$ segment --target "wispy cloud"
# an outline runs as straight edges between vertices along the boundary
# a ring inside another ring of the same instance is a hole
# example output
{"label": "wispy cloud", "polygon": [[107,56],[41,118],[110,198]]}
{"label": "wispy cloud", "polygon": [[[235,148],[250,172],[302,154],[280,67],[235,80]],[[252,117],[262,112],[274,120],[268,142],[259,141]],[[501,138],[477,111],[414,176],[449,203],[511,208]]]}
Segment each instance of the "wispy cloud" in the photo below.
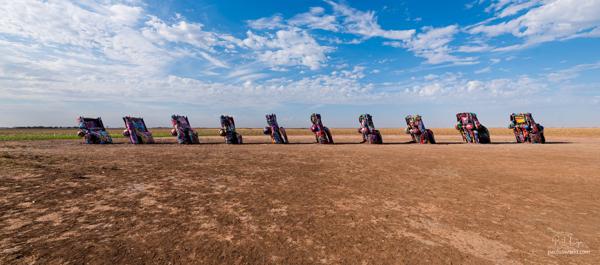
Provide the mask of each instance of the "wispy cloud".
{"label": "wispy cloud", "polygon": [[517,14],[524,11],[525,13],[515,18],[500,22],[485,22],[471,27],[467,27],[467,31],[472,34],[483,34],[489,37],[495,37],[506,34],[510,34],[518,38],[522,38],[523,42],[518,44],[497,48],[496,51],[507,51],[525,48],[542,43],[552,41],[586,37],[600,37],[600,2],[591,0],[582,1],[562,0],[552,0],[548,1],[499,1],[492,4],[489,8],[500,12],[493,18],[495,20]]}
{"label": "wispy cloud", "polygon": [[321,7],[311,7],[309,12],[299,14],[291,18],[288,22],[291,25],[301,27],[307,27],[311,29],[318,29],[336,32],[339,30],[340,26],[337,22],[336,16],[327,14],[325,13],[325,9]]}
{"label": "wispy cloud", "polygon": [[489,67],[487,67],[474,71],[475,74],[482,74],[491,72],[491,67],[487,66]]}
{"label": "wispy cloud", "polygon": [[551,72],[547,76],[548,79],[553,82],[561,82],[565,81],[572,80],[578,77],[581,73],[594,70],[600,69],[600,61],[595,63],[587,64],[580,64],[573,66],[569,68]]}
{"label": "wispy cloud", "polygon": [[265,36],[258,35],[248,30],[247,37],[242,42],[245,47],[255,51],[259,60],[273,67],[282,66],[294,66],[298,65],[305,66],[313,70],[319,69],[326,62],[326,54],[332,51],[333,47],[324,46],[320,45],[308,32],[297,28],[279,30],[273,34],[269,34]]}
{"label": "wispy cloud", "polygon": [[482,100],[486,98],[510,98],[519,95],[532,95],[550,89],[548,83],[541,80],[524,75],[517,78],[501,78],[482,80],[467,78],[460,74],[448,73],[443,75],[426,78],[426,82],[418,82],[405,90],[409,93],[423,97],[434,98],[444,97],[446,99],[472,100],[477,99]]}
{"label": "wispy cloud", "polygon": [[386,30],[382,29],[378,22],[374,11],[361,11],[344,4],[333,1],[327,0],[324,1],[331,5],[336,15],[341,18],[341,26],[344,32],[359,35],[365,38],[380,37],[395,40],[406,40],[411,38],[416,31],[412,29],[402,30]]}

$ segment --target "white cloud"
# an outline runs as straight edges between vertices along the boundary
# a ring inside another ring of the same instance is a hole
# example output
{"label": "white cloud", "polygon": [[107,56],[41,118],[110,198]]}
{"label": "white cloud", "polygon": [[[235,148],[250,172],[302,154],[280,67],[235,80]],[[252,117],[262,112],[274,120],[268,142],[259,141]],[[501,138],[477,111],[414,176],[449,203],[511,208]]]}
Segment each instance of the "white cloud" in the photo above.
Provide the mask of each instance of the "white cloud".
{"label": "white cloud", "polygon": [[[213,55],[216,51],[215,47],[225,50],[234,50],[239,44],[240,46],[242,41],[228,34],[222,34],[203,30],[204,25],[200,23],[189,23],[183,20],[177,22],[172,24],[168,24],[162,20],[154,16],[150,16],[149,20],[145,22],[145,27],[141,29],[142,35],[147,39],[166,50],[170,50],[177,51],[188,56],[192,56],[198,58],[202,58],[216,67],[226,68],[230,67],[227,63]],[[181,46],[181,44],[185,44],[190,46]]]}
{"label": "white cloud", "polygon": [[266,78],[270,75],[263,73],[260,68],[259,68],[254,64],[245,65],[237,67],[231,71],[227,75],[227,80],[231,80],[231,83],[250,81],[253,81]]}
{"label": "white cloud", "polygon": [[396,41],[385,41],[387,42],[383,42],[383,46],[384,45],[396,48],[402,48],[406,47],[406,44],[404,42]]}
{"label": "white cloud", "polygon": [[548,84],[542,80],[532,78],[528,76],[521,76],[515,79],[504,78],[487,80],[478,80],[463,77],[461,74],[449,73],[439,76],[424,78],[423,81],[419,80],[414,84],[410,86],[406,89],[407,93],[429,98],[437,98],[469,100],[477,99],[496,98],[500,97],[505,98],[511,98],[517,95],[531,95],[545,91],[549,88]]}
{"label": "white cloud", "polygon": [[314,70],[318,69],[325,64],[327,52],[332,52],[333,48],[319,45],[313,37],[305,31],[297,28],[281,29],[274,34],[264,36],[258,35],[250,31],[247,32],[247,38],[243,40],[243,45],[255,51],[259,60],[273,67],[282,66],[293,66],[302,65]]}
{"label": "white cloud", "polygon": [[283,28],[287,27],[287,26],[284,21],[284,20],[280,14],[276,14],[270,17],[260,18],[255,20],[251,20],[247,21],[248,24],[250,28],[258,30],[262,30],[267,29],[271,30],[276,29]]}
{"label": "white cloud", "polygon": [[497,15],[497,17],[502,18],[518,14],[521,11],[529,9],[540,4],[542,1],[538,0],[535,0],[531,1],[515,1],[515,3],[510,4],[503,8]]}
{"label": "white cloud", "polygon": [[487,66],[489,67],[487,67],[474,71],[475,74],[482,74],[491,72],[491,67]]}
{"label": "white cloud", "polygon": [[[491,11],[497,12],[501,10],[512,3],[519,1],[517,0],[493,0],[489,6],[484,10],[487,12],[493,12]],[[478,5],[479,4],[483,4],[484,1],[479,1]]]}
{"label": "white cloud", "polygon": [[587,64],[581,64],[565,69],[557,71],[552,72],[547,75],[548,80],[555,82],[561,82],[575,79],[582,73],[588,71],[600,69],[600,61],[595,63]]}
{"label": "white cloud", "polygon": [[225,62],[213,56],[212,56],[206,52],[202,51],[198,52],[199,56],[203,58],[207,61],[211,63],[213,65],[217,67],[225,68],[229,68],[229,65]]}
{"label": "white cloud", "polygon": [[449,47],[449,43],[454,40],[454,36],[458,31],[458,26],[454,25],[451,25],[446,27],[440,28],[424,27],[422,33],[417,34],[414,38],[404,41],[384,42],[384,45],[400,48],[400,47],[405,48],[415,53],[415,55],[426,59],[426,63],[430,64],[453,63],[457,64],[464,63],[473,63],[475,59],[471,57],[461,58],[451,54],[451,53],[455,52]]}
{"label": "white cloud", "polygon": [[[361,11],[353,8],[345,4],[334,1],[324,0],[333,7],[333,14],[326,14],[324,7],[311,7],[309,12],[298,14],[287,21],[279,14],[268,17],[248,21],[248,24],[251,28],[259,30],[289,29],[290,27],[312,29],[317,29],[352,34],[360,36],[364,39],[379,37],[392,40],[409,40],[414,34],[416,30],[385,30],[379,25],[374,11]],[[359,39],[351,41],[354,43],[361,43]]]}
{"label": "white cloud", "polygon": [[347,72],[340,72],[329,75],[317,75],[296,79],[280,78],[268,79],[257,82],[251,71],[241,71],[237,73],[232,73],[232,78],[240,77],[241,84],[226,82],[209,82],[201,80],[170,75],[165,78],[137,78],[133,77],[126,80],[118,77],[108,77],[96,80],[87,80],[82,84],[74,80],[58,80],[54,82],[27,79],[13,80],[0,79],[0,91],[4,99],[17,99],[37,100],[45,102],[64,101],[92,101],[122,103],[134,102],[143,103],[158,103],[168,101],[198,105],[211,105],[225,103],[239,106],[262,106],[286,103],[344,103],[355,102],[384,97],[374,92],[372,85],[360,82],[364,68],[359,67]]}
{"label": "white cloud", "polygon": [[127,7],[119,4],[114,5],[89,4],[88,9],[69,1],[43,1],[23,0],[0,5],[0,33],[26,38],[45,43],[61,44],[93,48],[105,45],[110,41],[110,37],[134,23],[141,17],[140,7]]}
{"label": "white cloud", "polygon": [[481,44],[473,45],[463,45],[458,47],[457,51],[459,52],[468,53],[472,53],[485,52],[489,51],[493,49],[493,47],[489,45],[484,43],[479,43]]}
{"label": "white cloud", "polygon": [[2,47],[6,51],[2,54],[13,54],[9,56],[0,57],[0,66],[11,69],[22,68],[24,72],[35,75],[43,75],[46,70],[50,76],[68,76],[73,73],[96,75],[114,70],[116,75],[123,76],[146,74],[157,74],[167,61],[175,55],[171,52],[162,50],[149,40],[142,36],[135,26],[143,17],[143,10],[139,7],[121,5],[123,4],[106,5],[90,2],[85,6],[68,1],[52,1],[48,2],[26,0],[0,5],[0,35],[6,41]]}
{"label": "white cloud", "polygon": [[[86,60],[80,61],[76,64],[88,64],[84,69],[97,69],[87,74],[96,75],[104,68],[108,71],[122,67],[121,71],[115,71],[115,75],[121,76],[138,75],[160,75],[171,62],[183,57],[196,57],[218,67],[227,67],[225,63],[214,54],[214,48],[233,49],[239,41],[229,35],[203,31],[203,24],[186,22],[179,17],[177,22],[170,25],[155,17],[147,15],[141,6],[126,5],[131,1],[118,2],[114,0],[107,4],[103,2],[43,1],[24,0],[0,5],[0,33],[7,42],[5,48],[14,53],[19,53],[21,57],[30,59],[25,63],[34,69],[50,67],[49,72],[60,68],[81,72],[68,66],[72,66],[72,58],[87,56]],[[0,58],[0,64],[7,65],[14,63],[5,58]],[[175,47],[176,44],[188,44],[189,48]],[[36,45],[21,45],[24,43],[35,43]],[[68,73],[55,73],[55,75],[68,75]]]}
{"label": "white cloud", "polygon": [[178,43],[184,43],[206,51],[212,51],[214,47],[219,46],[234,49],[236,44],[241,42],[228,34],[220,34],[203,30],[204,26],[200,23],[189,23],[185,21],[178,21],[177,23],[169,25],[155,16],[151,16],[149,20],[145,23],[146,27],[142,29],[142,34],[147,38],[154,42],[164,44],[165,42]]}
{"label": "white cloud", "polygon": [[457,25],[452,25],[441,28],[430,28],[432,27],[425,28],[424,32],[419,34],[408,42],[407,48],[415,53],[416,55],[427,59],[427,63],[432,64],[438,64],[446,62],[454,62],[464,60],[450,54],[451,51],[448,45],[453,39],[455,34],[459,31]]}
{"label": "white cloud", "polygon": [[365,77],[364,70],[367,68],[363,66],[354,66],[352,70],[342,70],[338,72],[338,75],[341,76],[352,79],[361,79]]}
{"label": "white cloud", "polygon": [[305,26],[311,29],[318,29],[331,31],[335,32],[338,31],[338,25],[335,16],[325,14],[325,10],[321,7],[312,7],[309,12],[296,15],[288,21],[289,24],[294,26],[301,27]]}
{"label": "white cloud", "polygon": [[326,0],[326,2],[332,6],[336,15],[341,17],[342,21],[341,25],[344,32],[359,35],[365,38],[380,37],[393,40],[409,40],[414,34],[416,30],[385,30],[378,24],[375,12],[371,11],[361,11],[353,8],[341,3],[338,3],[334,1]]}
{"label": "white cloud", "polygon": [[529,9],[526,13],[511,20],[506,21],[494,24],[485,23],[468,28],[468,31],[473,34],[484,34],[490,37],[494,37],[506,34],[511,34],[516,37],[525,39],[523,43],[497,49],[499,51],[515,50],[550,41],[561,40],[583,37],[600,37],[600,1],[590,0],[576,1],[578,0],[548,0],[541,3],[537,1],[526,2],[509,5],[511,1],[501,1],[493,5],[495,10],[507,7],[496,17],[500,18],[515,14],[518,12]]}
{"label": "white cloud", "polygon": [[134,6],[129,6],[121,4],[117,4],[112,6],[108,9],[113,13],[109,16],[111,20],[125,25],[134,25],[138,22],[144,10],[140,7]]}
{"label": "white cloud", "polygon": [[[398,48],[405,48],[413,52],[416,56],[425,58],[427,64],[439,64],[443,63],[462,64],[470,64],[475,63],[472,57],[461,58],[451,53],[455,51],[448,46],[454,39],[454,35],[459,32],[458,26],[454,25],[438,28],[424,27],[422,32],[415,36],[415,30],[385,30],[379,25],[375,11],[363,11],[355,9],[345,4],[329,0],[325,0],[333,8],[333,15],[327,15],[323,7],[312,7],[309,12],[296,15],[286,22],[280,15],[249,21],[249,25],[256,29],[279,29],[283,31],[299,30],[297,28],[318,29],[355,35],[360,37],[349,42],[343,41],[336,37],[321,38],[332,43],[338,44],[345,43],[359,44],[366,39],[377,37],[388,40],[382,44]],[[246,46],[255,48],[266,41],[263,37],[258,37],[252,33],[245,41]],[[481,43],[479,47],[461,47],[459,52],[479,52],[492,49]],[[263,53],[262,61],[276,62],[272,65],[283,65],[290,64],[278,56],[275,61],[271,58],[265,58]],[[319,64],[311,63],[310,68],[314,69]],[[318,58],[323,58],[319,54]]]}

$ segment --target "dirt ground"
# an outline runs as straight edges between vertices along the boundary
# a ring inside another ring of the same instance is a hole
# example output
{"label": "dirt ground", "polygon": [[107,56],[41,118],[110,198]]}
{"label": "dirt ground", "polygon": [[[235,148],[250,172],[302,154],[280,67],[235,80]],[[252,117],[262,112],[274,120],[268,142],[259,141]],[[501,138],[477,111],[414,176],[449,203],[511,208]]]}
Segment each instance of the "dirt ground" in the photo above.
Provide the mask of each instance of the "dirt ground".
{"label": "dirt ground", "polygon": [[600,260],[600,137],[550,138],[547,145],[515,144],[510,136],[493,137],[494,145],[460,145],[458,136],[440,136],[438,145],[406,144],[407,136],[384,136],[385,145],[355,144],[360,136],[339,136],[336,145],[309,144],[314,138],[307,136],[290,136],[295,145],[269,145],[265,136],[246,137],[247,144],[236,146],[221,144],[221,138],[203,136],[204,145],[178,146],[172,138],[161,139],[157,145],[133,146],[118,139],[118,144],[103,146],[84,145],[75,140],[0,142],[0,264],[552,264],[597,264]]}

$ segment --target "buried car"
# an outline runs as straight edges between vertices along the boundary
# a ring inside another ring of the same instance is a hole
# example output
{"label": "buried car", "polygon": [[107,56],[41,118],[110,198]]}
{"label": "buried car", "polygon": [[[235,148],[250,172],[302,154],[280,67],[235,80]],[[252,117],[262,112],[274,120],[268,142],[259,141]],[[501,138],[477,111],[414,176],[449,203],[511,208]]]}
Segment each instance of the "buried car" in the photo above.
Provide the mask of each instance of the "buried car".
{"label": "buried car", "polygon": [[151,144],[155,142],[153,137],[151,133],[148,129],[143,119],[144,118],[127,116],[123,118],[126,128],[123,132],[123,135],[129,138],[131,144]]}
{"label": "buried car", "polygon": [[467,143],[479,143],[483,144],[491,142],[490,135],[488,129],[480,123],[475,113],[465,112],[456,114],[457,123],[455,127],[461,133],[463,140]]}
{"label": "buried car", "polygon": [[278,124],[276,115],[274,114],[267,114],[266,116],[267,124],[269,125],[264,128],[263,132],[265,135],[269,135],[271,139],[274,144],[285,144],[289,143],[288,140],[287,134],[284,127],[280,127]]}
{"label": "buried car", "polygon": [[317,113],[313,113],[311,116],[311,121],[312,125],[310,129],[314,134],[316,139],[316,142],[322,144],[332,144],[334,143],[331,132],[330,132],[329,128],[325,127],[322,122],[321,115]]}
{"label": "buried car", "polygon": [[225,138],[225,143],[230,144],[242,144],[243,140],[242,135],[236,132],[235,122],[233,117],[231,116],[225,115],[221,115],[220,119],[221,123],[221,129],[219,129],[219,135]]}
{"label": "buried car", "polygon": [[410,134],[413,142],[423,144],[429,143],[434,145],[436,142],[434,136],[434,134],[432,130],[426,128],[423,121],[421,115],[407,115],[405,119],[407,126],[405,130],[406,134]]}
{"label": "buried car", "polygon": [[172,115],[171,120],[173,128],[171,131],[171,135],[176,136],[179,144],[198,144],[199,140],[198,133],[192,129],[187,116],[176,115]]}
{"label": "buried car", "polygon": [[112,139],[107,131],[104,126],[101,118],[88,118],[80,116],[77,120],[79,125],[79,129],[77,133],[78,136],[84,138],[86,144],[108,144],[112,143]]}
{"label": "buried car", "polygon": [[359,117],[360,129],[359,127],[358,131],[362,136],[363,140],[362,143],[366,142],[370,144],[382,144],[383,142],[381,134],[379,130],[375,129],[372,116],[369,114],[361,114]]}
{"label": "buried car", "polygon": [[531,113],[512,113],[510,116],[511,123],[509,125],[509,129],[512,129],[516,139],[517,143],[523,143],[527,142],[532,143],[545,143],[544,128],[543,126],[535,122]]}

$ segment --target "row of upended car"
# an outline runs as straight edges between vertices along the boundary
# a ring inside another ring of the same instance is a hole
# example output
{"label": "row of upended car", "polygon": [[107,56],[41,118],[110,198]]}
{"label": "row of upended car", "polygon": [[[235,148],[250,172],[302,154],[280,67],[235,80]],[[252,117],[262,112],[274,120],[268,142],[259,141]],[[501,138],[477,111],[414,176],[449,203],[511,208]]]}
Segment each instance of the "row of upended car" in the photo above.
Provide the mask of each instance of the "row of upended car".
{"label": "row of upended car", "polygon": [[[513,130],[517,143],[545,143],[544,127],[535,122],[531,113],[513,113],[510,117],[510,123],[509,128]],[[479,143],[483,144],[491,142],[489,130],[480,123],[475,113],[465,112],[456,114],[457,123],[455,127],[460,133],[465,143]],[[112,139],[104,125],[101,118],[93,118],[79,117],[77,120],[79,124],[78,135],[83,138],[87,144],[105,144],[112,143]],[[123,120],[125,124],[124,136],[133,144],[150,144],[155,142],[144,121],[143,118],[126,116]],[[436,144],[434,132],[426,127],[420,115],[409,115],[404,118],[407,126],[405,132],[411,136],[413,142],[424,144]],[[177,138],[179,144],[199,144],[198,134],[191,126],[187,117],[179,115],[171,115],[171,121],[173,128],[170,133]],[[370,114],[361,114],[358,119],[360,126],[358,131],[362,136],[362,143],[379,144],[384,143],[380,131],[375,128],[373,118]],[[224,115],[220,116],[221,127],[218,132],[220,136],[224,137],[225,143],[232,144],[243,144],[243,136],[236,131],[235,122],[233,116]],[[276,114],[266,114],[267,125],[262,132],[270,136],[272,143],[281,144],[289,143],[285,128],[278,125]],[[310,130],[314,133],[316,142],[322,144],[333,144],[334,140],[330,129],[323,125],[321,114],[313,113],[310,118],[312,124]]]}

